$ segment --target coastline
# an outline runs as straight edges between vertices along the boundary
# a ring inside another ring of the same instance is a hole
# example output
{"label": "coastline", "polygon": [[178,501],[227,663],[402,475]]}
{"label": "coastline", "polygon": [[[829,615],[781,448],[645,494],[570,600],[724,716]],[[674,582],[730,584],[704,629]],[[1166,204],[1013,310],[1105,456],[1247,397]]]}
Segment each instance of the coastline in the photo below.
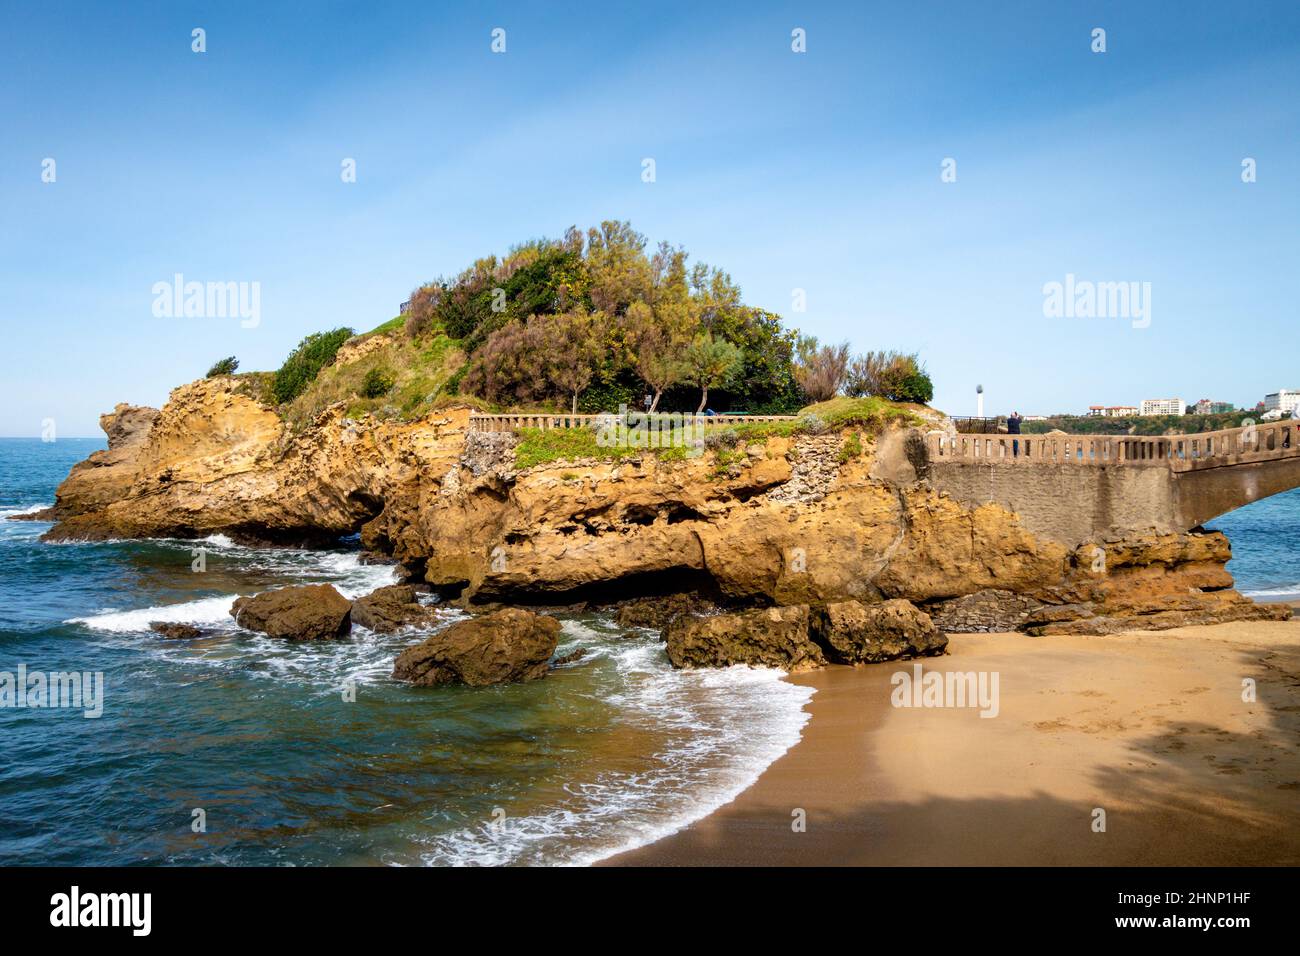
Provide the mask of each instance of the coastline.
{"label": "coastline", "polygon": [[[1300,856],[1300,622],[1245,622],[1098,637],[1027,638],[1024,634],[953,634],[949,655],[923,661],[925,671],[997,671],[1001,710],[992,720],[969,708],[892,708],[891,675],[912,669],[913,661],[802,673],[786,679],[816,689],[801,740],[729,804],[670,837],[601,861],[607,865],[1295,865]],[[1242,679],[1256,681],[1257,701],[1242,702]],[[1106,832],[1092,832],[1095,808],[1106,810]],[[793,832],[793,811],[806,812],[806,832]]]}

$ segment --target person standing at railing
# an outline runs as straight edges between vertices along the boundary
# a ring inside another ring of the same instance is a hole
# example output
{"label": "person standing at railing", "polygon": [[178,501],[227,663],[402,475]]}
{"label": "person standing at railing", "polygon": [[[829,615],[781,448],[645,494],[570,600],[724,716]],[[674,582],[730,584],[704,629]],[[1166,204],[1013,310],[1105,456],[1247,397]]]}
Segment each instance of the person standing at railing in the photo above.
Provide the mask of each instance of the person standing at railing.
{"label": "person standing at railing", "polygon": [[[1023,420],[1018,411],[1013,411],[1012,415],[1008,418],[1007,429],[1009,435],[1017,435],[1021,434],[1021,425]],[[1019,445],[1019,440],[1012,440],[1013,453],[1013,457],[1018,457]]]}

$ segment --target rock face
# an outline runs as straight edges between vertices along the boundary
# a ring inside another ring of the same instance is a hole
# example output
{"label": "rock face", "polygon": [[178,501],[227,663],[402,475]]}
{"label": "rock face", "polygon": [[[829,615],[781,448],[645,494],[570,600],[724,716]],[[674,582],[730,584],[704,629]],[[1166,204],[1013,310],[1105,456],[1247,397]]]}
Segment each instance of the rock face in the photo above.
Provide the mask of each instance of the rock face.
{"label": "rock face", "polygon": [[826,663],[823,651],[810,637],[810,609],[806,605],[779,607],[706,617],[682,616],[675,619],[664,632],[669,659],[675,667],[718,667],[736,664],[777,667],[795,671],[821,666]]}
{"label": "rock face", "polygon": [[883,661],[906,657],[937,655],[944,653],[949,639],[935,627],[930,617],[906,600],[894,599],[877,604],[865,605],[859,602],[841,602],[828,605],[816,618],[813,626],[816,639],[825,649],[827,656],[832,662],[845,664]]}
{"label": "rock face", "polygon": [[[124,406],[100,419],[111,446],[75,466],[59,488],[49,517],[59,522],[45,537],[56,540],[173,536],[195,538],[219,532],[252,543],[299,544],[331,543],[340,535],[356,532],[391,505],[391,523],[399,537],[412,529],[424,490],[436,484],[461,457],[469,409],[453,409],[418,422],[354,421],[345,418],[342,404],[326,409],[305,433],[293,434],[275,411],[245,393],[239,378],[204,379],[175,389],[162,411]],[[376,549],[390,555],[396,548],[386,536],[375,535]],[[405,554],[419,553],[420,545],[400,548]]]}
{"label": "rock face", "polygon": [[287,587],[264,592],[252,597],[241,597],[234,602],[230,612],[239,626],[289,640],[321,640],[346,636],[351,630],[351,604],[330,584]]}
{"label": "rock face", "polygon": [[402,652],[395,661],[393,678],[424,686],[459,683],[475,686],[533,680],[546,675],[549,660],[557,647],[560,624],[555,618],[517,609],[505,609],[454,624],[417,645]]}
{"label": "rock face", "polygon": [[353,602],[351,612],[352,623],[379,633],[389,633],[405,626],[429,623],[433,618],[433,612],[418,603],[414,587],[407,585],[392,585],[380,588]]}

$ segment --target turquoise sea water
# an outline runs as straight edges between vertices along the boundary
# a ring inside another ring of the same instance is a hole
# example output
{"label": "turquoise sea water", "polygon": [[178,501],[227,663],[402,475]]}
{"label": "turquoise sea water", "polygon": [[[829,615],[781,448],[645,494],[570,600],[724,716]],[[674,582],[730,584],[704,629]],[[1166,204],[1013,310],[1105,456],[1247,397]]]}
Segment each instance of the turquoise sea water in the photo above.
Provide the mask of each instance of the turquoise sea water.
{"label": "turquoise sea water", "polygon": [[[675,672],[652,633],[625,634],[601,614],[566,618],[559,653],[586,647],[586,658],[535,683],[491,688],[412,688],[389,680],[393,657],[421,634],[375,635],[358,627],[349,640],[297,646],[239,630],[226,613],[234,596],[288,583],[328,581],[353,598],[392,580],[389,568],[363,565],[346,545],[325,553],[242,548],[224,539],[47,544],[38,541],[47,524],[0,520],[0,672],[101,672],[104,683],[103,715],[88,720],[79,709],[0,708],[0,864],[436,864],[583,863],[666,834],[728,801],[798,739],[810,691],[781,681],[776,671]],[[52,503],[55,488],[73,464],[103,444],[99,441],[0,439],[0,518]],[[147,628],[156,620],[191,621],[212,631],[195,641],[165,640]],[[206,571],[192,571],[194,546],[206,547]],[[343,700],[349,682],[356,686],[355,702]]]}

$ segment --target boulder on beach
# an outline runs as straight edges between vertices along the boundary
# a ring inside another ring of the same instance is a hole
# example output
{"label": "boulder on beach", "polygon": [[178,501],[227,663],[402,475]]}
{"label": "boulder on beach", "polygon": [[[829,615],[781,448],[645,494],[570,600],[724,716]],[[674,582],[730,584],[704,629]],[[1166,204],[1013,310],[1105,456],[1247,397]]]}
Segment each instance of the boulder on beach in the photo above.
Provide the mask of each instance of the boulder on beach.
{"label": "boulder on beach", "polygon": [[346,636],[351,630],[351,603],[330,584],[318,584],[287,587],[263,592],[251,597],[240,597],[233,604],[230,612],[240,627],[291,640],[320,640]]}
{"label": "boulder on beach", "polygon": [[151,630],[165,638],[174,639],[192,639],[201,637],[205,633],[201,629],[185,623],[167,622],[151,622],[149,626]]}
{"label": "boulder on beach", "polygon": [[778,667],[790,670],[802,670],[826,664],[822,649],[810,639],[810,609],[806,604],[700,617],[686,615],[678,617],[669,624],[664,633],[669,659],[675,667],[719,667],[737,664]]}
{"label": "boulder on beach", "polygon": [[850,601],[829,604],[817,615],[813,625],[814,636],[832,662],[845,664],[886,661],[902,657],[924,656],[942,654],[949,640],[934,624],[930,616],[906,600],[895,599],[873,604]]}
{"label": "boulder on beach", "polygon": [[424,686],[458,683],[477,686],[537,679],[548,673],[548,663],[558,643],[560,624],[555,618],[519,609],[504,609],[456,623],[401,653],[395,661],[393,678]]}
{"label": "boulder on beach", "polygon": [[679,593],[662,596],[631,599],[619,605],[615,612],[615,623],[621,627],[641,627],[662,630],[677,618],[685,614],[706,612],[715,608],[711,602],[695,593]]}
{"label": "boulder on beach", "polygon": [[434,617],[433,611],[418,603],[415,588],[410,585],[390,585],[377,589],[352,603],[352,623],[380,633],[389,633],[405,626],[430,622]]}

